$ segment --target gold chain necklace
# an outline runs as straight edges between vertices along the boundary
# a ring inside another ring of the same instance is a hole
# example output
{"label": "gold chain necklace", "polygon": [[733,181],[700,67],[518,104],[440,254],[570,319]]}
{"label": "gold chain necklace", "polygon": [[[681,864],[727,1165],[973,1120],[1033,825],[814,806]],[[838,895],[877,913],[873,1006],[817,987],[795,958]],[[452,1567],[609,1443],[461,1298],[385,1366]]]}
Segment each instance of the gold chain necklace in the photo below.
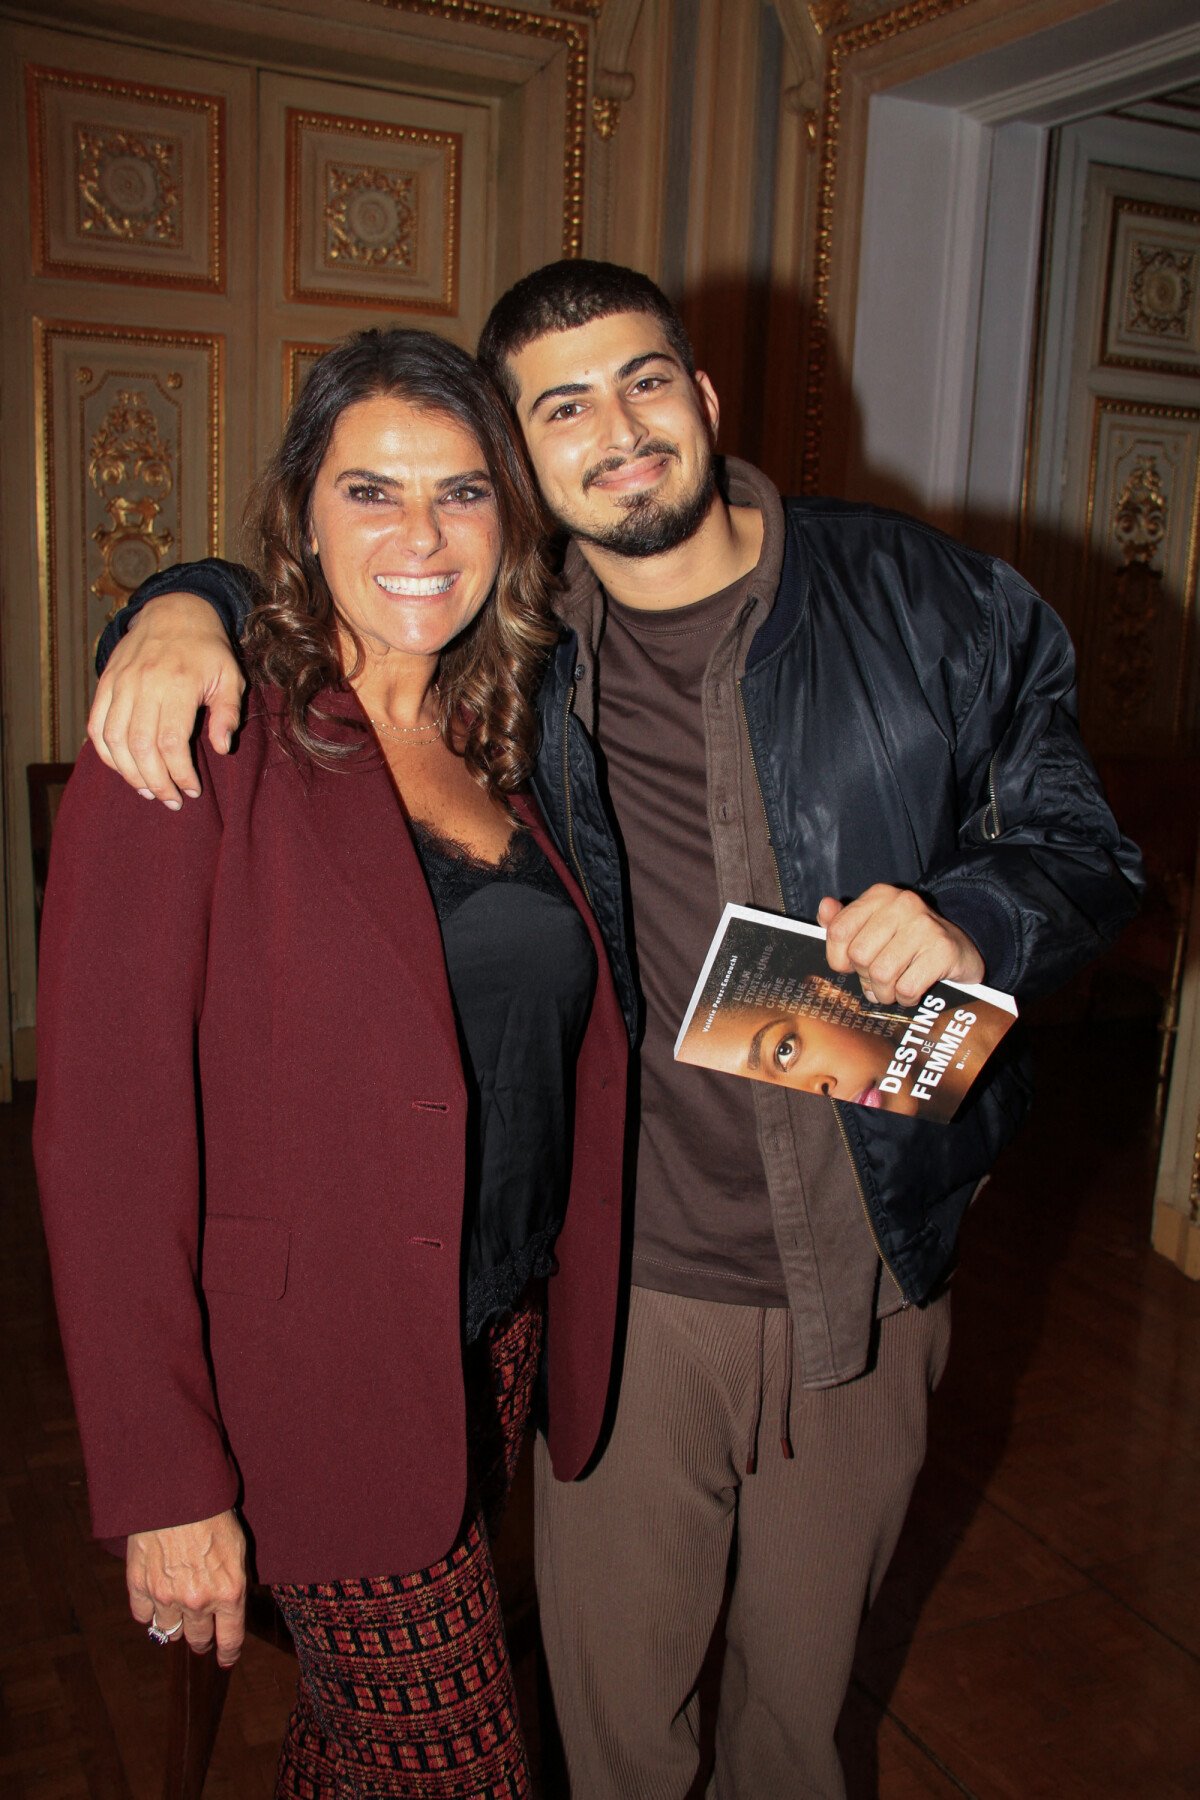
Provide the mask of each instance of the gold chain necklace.
{"label": "gold chain necklace", "polygon": [[441,735],[441,727],[437,722],[412,726],[396,725],[386,720],[370,718],[370,722],[376,730],[403,740],[431,741]]}

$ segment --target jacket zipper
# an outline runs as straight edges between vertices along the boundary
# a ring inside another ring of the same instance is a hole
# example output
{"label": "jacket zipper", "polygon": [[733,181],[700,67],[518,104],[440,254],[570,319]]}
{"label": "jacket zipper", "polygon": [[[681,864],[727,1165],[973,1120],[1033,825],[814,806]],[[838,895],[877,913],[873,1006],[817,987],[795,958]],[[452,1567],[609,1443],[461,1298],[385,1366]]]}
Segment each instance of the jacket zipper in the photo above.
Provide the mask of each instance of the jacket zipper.
{"label": "jacket zipper", "polygon": [[993,756],[989,764],[987,782],[989,803],[984,823],[985,836],[990,840],[996,840],[1001,833],[995,777],[996,756]]}
{"label": "jacket zipper", "polygon": [[573,868],[590,909],[595,912],[592,896],[575,847],[571,801],[569,769],[569,722],[576,690],[575,682],[571,682],[568,686],[563,713],[562,771],[567,851]]}
{"label": "jacket zipper", "polygon": [[[867,1204],[857,1164],[842,1120],[835,1102],[831,1097],[829,1102],[843,1144],[867,1227],[880,1260],[899,1292],[903,1309],[907,1309],[911,1303],[880,1244]],[[755,759],[740,679],[737,684],[738,699],[746,735],[746,740],[767,835],[781,908],[786,913],[781,876]]]}

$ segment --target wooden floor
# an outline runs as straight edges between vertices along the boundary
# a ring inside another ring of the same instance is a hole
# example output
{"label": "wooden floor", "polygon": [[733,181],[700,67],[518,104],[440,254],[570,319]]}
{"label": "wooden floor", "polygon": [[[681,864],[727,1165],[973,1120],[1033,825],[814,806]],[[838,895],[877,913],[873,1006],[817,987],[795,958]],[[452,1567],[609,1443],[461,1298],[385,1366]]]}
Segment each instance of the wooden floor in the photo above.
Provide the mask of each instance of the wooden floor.
{"label": "wooden floor", "polygon": [[[1139,1027],[1041,1030],[1041,1113],[975,1207],[955,1288],[955,1342],[949,1372],[933,1408],[931,1452],[895,1563],[864,1635],[842,1729],[852,1800],[966,1795],[1013,1800],[1169,1800],[1200,1797],[1200,1291],[1148,1250],[1150,1044]],[[89,1544],[78,1446],[56,1335],[28,1159],[29,1095],[0,1112],[0,1319],[0,1794],[7,1800],[157,1800],[161,1793],[166,1661],[126,1619],[120,1566]],[[294,1667],[283,1653],[254,1642],[236,1672],[206,1791],[207,1800],[267,1797]],[[506,1526],[504,1577],[517,1603],[529,1591],[527,1477]],[[532,1649],[520,1659],[522,1703],[539,1769],[543,1759]],[[546,1774],[538,1790],[549,1800],[564,1794],[561,1780]]]}

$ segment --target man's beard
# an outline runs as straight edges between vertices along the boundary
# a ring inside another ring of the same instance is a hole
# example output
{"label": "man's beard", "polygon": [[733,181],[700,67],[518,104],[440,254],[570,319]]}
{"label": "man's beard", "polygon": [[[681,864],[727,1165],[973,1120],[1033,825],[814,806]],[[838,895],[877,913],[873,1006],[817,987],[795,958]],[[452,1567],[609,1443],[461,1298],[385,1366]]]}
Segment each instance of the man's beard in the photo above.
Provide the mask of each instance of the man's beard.
{"label": "man's beard", "polygon": [[[716,494],[715,460],[709,455],[693,491],[666,505],[652,492],[636,494],[620,502],[625,516],[604,528],[592,530],[559,513],[556,521],[577,541],[590,544],[614,554],[638,559],[661,555],[688,541],[704,522]],[[674,446],[658,443],[648,446],[644,454],[663,453],[677,455]],[[595,473],[605,472],[616,465],[599,465]]]}

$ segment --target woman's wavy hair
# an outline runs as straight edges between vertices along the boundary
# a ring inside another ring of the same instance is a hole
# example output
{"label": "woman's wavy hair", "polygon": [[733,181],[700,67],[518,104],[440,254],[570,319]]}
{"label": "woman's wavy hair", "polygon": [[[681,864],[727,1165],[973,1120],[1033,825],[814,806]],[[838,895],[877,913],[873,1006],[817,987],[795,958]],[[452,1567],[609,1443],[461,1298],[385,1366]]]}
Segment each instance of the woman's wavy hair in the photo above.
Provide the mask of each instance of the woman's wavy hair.
{"label": "woman's wavy hair", "polygon": [[[491,380],[469,354],[444,339],[419,329],[369,330],[348,337],[318,360],[289,416],[282,440],[251,494],[245,521],[248,557],[257,581],[256,601],[243,642],[251,680],[283,689],[289,737],[300,752],[329,766],[360,748],[331,739],[316,701],[322,690],[346,688],[366,660],[361,638],[339,614],[311,545],[310,505],[315,482],[341,413],[359,401],[386,395],[461,425],[478,440],[493,487],[500,525],[501,555],[493,592],[472,623],[442,651],[438,669],[439,721],[443,738],[462,753],[474,777],[491,791],[510,792],[521,785],[533,766],[537,728],[532,696],[549,647],[557,637],[547,604],[550,587],[545,515],[506,406]],[[338,627],[355,645],[355,665],[343,670]]]}

